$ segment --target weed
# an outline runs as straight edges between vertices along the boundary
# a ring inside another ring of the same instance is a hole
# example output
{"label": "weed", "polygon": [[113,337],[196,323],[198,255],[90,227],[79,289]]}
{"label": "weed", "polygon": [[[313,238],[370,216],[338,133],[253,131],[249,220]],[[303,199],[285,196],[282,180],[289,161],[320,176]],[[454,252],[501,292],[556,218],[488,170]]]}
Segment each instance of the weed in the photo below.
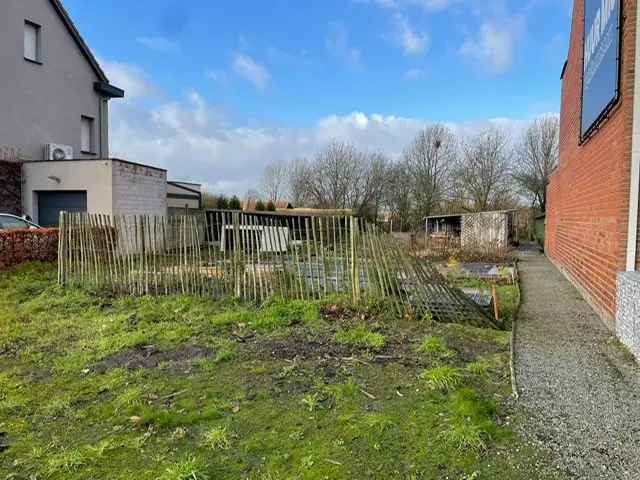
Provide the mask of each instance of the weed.
{"label": "weed", "polygon": [[293,431],[289,436],[290,439],[299,442],[297,441],[301,441],[304,437],[304,432],[300,431]]}
{"label": "weed", "polygon": [[476,361],[470,363],[466,366],[466,370],[470,373],[474,375],[480,376],[484,376],[489,372],[489,367],[486,362],[482,361]]}
{"label": "weed", "polygon": [[214,427],[206,431],[204,435],[204,439],[203,443],[209,448],[213,450],[228,450],[231,446],[231,442],[229,433],[228,429],[225,425],[224,427]]}
{"label": "weed", "polygon": [[495,412],[495,405],[491,402],[484,400],[470,389],[462,389],[452,395],[449,402],[450,418],[450,428],[446,431],[441,433],[441,437],[448,445],[461,451],[470,451],[477,454],[485,450],[496,429],[492,417]]}
{"label": "weed", "polygon": [[138,386],[128,388],[115,398],[114,403],[115,408],[114,412],[117,413],[121,408],[128,407],[132,407],[137,406],[142,404],[142,400],[143,392],[142,388]]}
{"label": "weed", "polygon": [[486,432],[484,432],[480,426],[472,424],[455,424],[448,430],[442,433],[440,437],[448,445],[461,451],[470,451],[476,453],[486,450]]}
{"label": "weed", "polygon": [[88,457],[90,456],[96,459],[103,457],[108,452],[117,448],[117,446],[112,438],[105,438],[93,446],[88,447],[86,455]]}
{"label": "weed", "polygon": [[374,431],[379,434],[381,434],[390,428],[394,426],[394,423],[389,416],[385,415],[386,414],[376,412],[368,414],[364,417],[364,424],[370,429]]}
{"label": "weed", "polygon": [[309,394],[302,398],[301,402],[306,406],[309,412],[313,412],[317,410],[320,406],[321,400],[320,394],[316,392],[317,393]]}
{"label": "weed", "polygon": [[264,306],[252,319],[250,323],[255,329],[262,330],[274,330],[279,328],[286,327],[298,322],[310,324],[317,322],[320,318],[320,312],[318,306],[313,303],[296,300],[294,301],[275,301]]}
{"label": "weed", "polygon": [[424,371],[420,377],[427,381],[430,387],[435,390],[445,391],[454,389],[462,383],[463,378],[460,372],[457,368],[449,366],[440,366]]}
{"label": "weed", "polygon": [[254,316],[249,310],[243,309],[238,309],[240,310],[225,311],[215,315],[211,318],[210,322],[216,327],[224,327],[232,325],[243,324],[247,324],[251,322]]}
{"label": "weed", "polygon": [[467,475],[465,475],[459,480],[479,480],[480,476],[480,473],[477,471],[475,471]]}
{"label": "weed", "polygon": [[355,327],[347,330],[341,329],[337,331],[334,338],[337,343],[341,344],[352,345],[374,349],[381,349],[385,344],[385,338],[382,334],[371,330],[364,325],[359,325]]}
{"label": "weed", "polygon": [[50,476],[56,473],[63,472],[70,473],[78,470],[86,464],[86,456],[84,451],[78,448],[76,448],[69,450],[63,450],[59,453],[50,456],[47,462],[47,471]]}
{"label": "weed", "polygon": [[432,313],[431,312],[427,312],[421,317],[422,322],[428,325],[432,325],[434,322],[434,318]]}
{"label": "weed", "polygon": [[194,456],[188,456],[183,460],[167,468],[163,475],[160,478],[160,480],[205,480],[209,477],[204,472],[205,466],[204,462],[199,458]]}
{"label": "weed", "polygon": [[327,385],[324,389],[327,394],[338,400],[346,398],[355,398],[360,391],[360,387],[354,378],[349,378],[345,383],[341,384],[337,384]]}
{"label": "weed", "polygon": [[226,362],[230,361],[234,359],[236,355],[235,345],[229,341],[225,341],[220,343],[214,359],[214,363],[217,364]]}
{"label": "weed", "polygon": [[306,456],[301,459],[301,468],[307,470],[314,466],[315,462],[312,456],[310,455]]}
{"label": "weed", "polygon": [[440,337],[428,336],[423,339],[423,340],[418,347],[418,351],[427,355],[441,359],[448,358],[455,356],[455,352],[447,347],[446,341]]}
{"label": "weed", "polygon": [[298,361],[296,356],[290,364],[283,366],[279,376],[281,377],[279,378],[285,378],[290,377],[294,375],[298,368]]}

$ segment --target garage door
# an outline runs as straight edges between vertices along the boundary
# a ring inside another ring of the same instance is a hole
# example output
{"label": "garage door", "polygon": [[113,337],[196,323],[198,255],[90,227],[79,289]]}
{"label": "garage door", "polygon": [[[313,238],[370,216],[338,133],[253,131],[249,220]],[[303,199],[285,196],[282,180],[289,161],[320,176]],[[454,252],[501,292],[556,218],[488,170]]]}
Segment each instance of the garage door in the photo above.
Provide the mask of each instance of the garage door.
{"label": "garage door", "polygon": [[38,192],[38,223],[44,227],[58,227],[60,211],[71,212],[87,212],[87,195],[86,191],[56,191],[54,192]]}

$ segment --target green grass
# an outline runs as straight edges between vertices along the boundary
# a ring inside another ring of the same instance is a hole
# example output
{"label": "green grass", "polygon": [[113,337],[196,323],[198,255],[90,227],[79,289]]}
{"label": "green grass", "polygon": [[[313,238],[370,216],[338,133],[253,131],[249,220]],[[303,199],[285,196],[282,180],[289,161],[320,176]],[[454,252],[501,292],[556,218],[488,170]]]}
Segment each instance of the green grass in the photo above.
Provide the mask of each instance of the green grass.
{"label": "green grass", "polygon": [[450,358],[455,356],[455,351],[449,349],[444,339],[439,337],[430,336],[426,336],[418,346],[418,351],[428,356],[440,359]]}
{"label": "green grass", "polygon": [[450,366],[439,366],[424,371],[421,375],[421,378],[425,380],[431,389],[445,391],[454,389],[463,383],[463,376],[458,368]]}
{"label": "green grass", "polygon": [[[391,305],[374,301],[355,306],[339,298],[341,315],[331,315],[328,302],[271,302],[259,308],[233,301],[215,302],[193,297],[112,297],[98,293],[57,287],[55,265],[29,264],[0,274],[0,444],[9,448],[0,453],[0,478],[182,480],[218,479],[301,480],[480,478],[517,480],[555,478],[541,468],[550,463],[546,453],[536,450],[504,426],[506,416],[517,418],[504,401],[509,396],[508,333],[397,317]],[[99,373],[95,367],[126,352],[153,352],[170,355],[155,368],[132,369],[116,364]],[[196,358],[170,357],[185,346],[205,347],[210,354]]]}
{"label": "green grass", "polygon": [[352,328],[338,330],[335,335],[335,341],[340,344],[357,346],[370,348],[373,349],[379,349],[385,346],[385,338],[383,334],[373,331],[365,325],[359,325]]}

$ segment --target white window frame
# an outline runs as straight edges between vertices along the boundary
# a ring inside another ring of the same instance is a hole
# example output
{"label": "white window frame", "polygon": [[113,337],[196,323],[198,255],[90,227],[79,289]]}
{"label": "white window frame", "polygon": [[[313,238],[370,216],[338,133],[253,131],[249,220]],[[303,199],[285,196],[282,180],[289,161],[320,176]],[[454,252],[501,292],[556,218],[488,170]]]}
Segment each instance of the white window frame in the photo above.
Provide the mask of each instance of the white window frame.
{"label": "white window frame", "polygon": [[[28,61],[41,64],[42,62],[42,57],[41,53],[42,49],[42,41],[41,26],[31,21],[25,19],[24,26],[24,58]],[[34,36],[33,42],[35,44],[31,46],[28,45],[28,34],[33,32]]]}
{"label": "white window frame", "polygon": [[[81,152],[85,154],[95,154],[95,118],[84,115],[81,118]],[[88,146],[90,148],[85,148]]]}

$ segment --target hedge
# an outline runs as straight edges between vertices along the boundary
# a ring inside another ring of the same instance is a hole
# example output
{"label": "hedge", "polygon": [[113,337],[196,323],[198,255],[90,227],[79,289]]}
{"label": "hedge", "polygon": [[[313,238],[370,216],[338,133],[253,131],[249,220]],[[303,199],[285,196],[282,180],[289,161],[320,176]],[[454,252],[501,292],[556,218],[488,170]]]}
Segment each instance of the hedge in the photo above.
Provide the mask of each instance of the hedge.
{"label": "hedge", "polygon": [[14,230],[0,231],[0,269],[5,269],[15,265],[30,261],[40,261],[53,262],[57,260],[58,242],[58,229],[20,229]]}

